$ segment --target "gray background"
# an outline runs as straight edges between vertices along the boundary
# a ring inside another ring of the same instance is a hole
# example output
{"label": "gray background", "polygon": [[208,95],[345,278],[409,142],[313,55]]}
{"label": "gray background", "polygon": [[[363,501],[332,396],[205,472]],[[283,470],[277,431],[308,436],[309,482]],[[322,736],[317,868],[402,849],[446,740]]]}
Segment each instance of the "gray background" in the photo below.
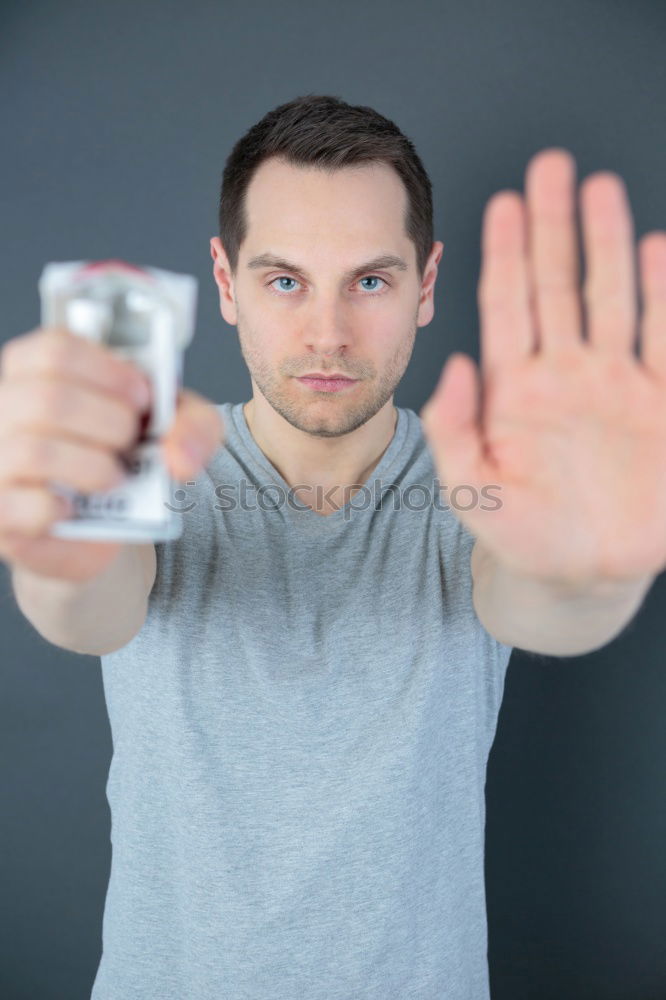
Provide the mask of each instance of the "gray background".
{"label": "gray background", "polygon": [[[419,330],[413,360],[396,395],[397,405],[420,409],[450,352],[461,349],[478,359],[478,320],[475,297],[480,260],[480,223],[485,202],[500,187],[522,188],[526,161],[541,147],[560,144],[575,153],[580,178],[596,169],[616,169],[628,185],[638,236],[666,225],[666,144],[664,140],[666,6],[664,2],[473,0],[462,3],[282,3],[68,2],[3,4],[0,15],[0,100],[2,104],[2,340],[28,330],[40,322],[36,280],[46,261],[114,257],[197,275],[200,285],[197,332],[186,361],[184,382],[217,402],[249,399],[250,384],[233,329],[220,317],[208,241],[215,233],[220,172],[234,140],[270,108],[302,93],[329,93],[373,107],[394,120],[415,143],[434,183],[436,237],[445,241],[432,324]],[[666,679],[663,574],[628,630],[600,651],[568,660],[513,653],[487,782],[487,886],[492,1000],[663,1000],[666,995],[666,797],[664,792]],[[0,995],[7,1000],[87,999],[100,955],[102,913],[110,860],[109,821],[105,784],[112,749],[98,659],[70,654],[44,641],[17,610],[4,565],[0,582],[0,730],[1,778]]]}

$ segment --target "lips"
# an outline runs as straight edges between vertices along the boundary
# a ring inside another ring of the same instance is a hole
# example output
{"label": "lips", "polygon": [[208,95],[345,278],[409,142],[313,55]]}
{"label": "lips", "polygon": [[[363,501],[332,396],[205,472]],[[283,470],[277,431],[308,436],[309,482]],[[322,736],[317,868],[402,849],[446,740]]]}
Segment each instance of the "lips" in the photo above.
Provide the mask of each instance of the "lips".
{"label": "lips", "polygon": [[343,391],[352,387],[359,381],[345,376],[340,377],[327,375],[323,376],[301,376],[296,379],[305,387],[315,391],[330,393]]}

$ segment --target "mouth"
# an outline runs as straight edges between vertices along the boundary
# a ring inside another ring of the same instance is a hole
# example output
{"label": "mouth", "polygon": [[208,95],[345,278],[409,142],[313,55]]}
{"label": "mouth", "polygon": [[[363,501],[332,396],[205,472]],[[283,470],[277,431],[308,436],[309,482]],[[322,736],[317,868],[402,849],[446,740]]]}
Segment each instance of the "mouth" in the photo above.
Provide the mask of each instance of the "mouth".
{"label": "mouth", "polygon": [[337,375],[329,376],[322,375],[315,373],[314,375],[302,376],[295,379],[305,387],[315,391],[332,392],[338,392],[356,385],[359,380]]}

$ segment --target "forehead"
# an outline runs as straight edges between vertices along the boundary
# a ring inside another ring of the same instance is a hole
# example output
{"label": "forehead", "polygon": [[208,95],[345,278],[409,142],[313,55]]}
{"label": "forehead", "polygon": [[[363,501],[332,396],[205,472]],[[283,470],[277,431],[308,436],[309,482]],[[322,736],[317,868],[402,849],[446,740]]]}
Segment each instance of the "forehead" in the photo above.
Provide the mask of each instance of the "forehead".
{"label": "forehead", "polygon": [[247,252],[268,240],[273,244],[278,240],[281,251],[286,243],[297,247],[323,241],[354,245],[359,249],[376,244],[385,246],[390,239],[397,249],[404,249],[410,243],[405,230],[407,193],[400,177],[392,167],[384,163],[368,163],[326,171],[312,167],[298,167],[273,157],[259,165],[248,186],[245,201],[247,228]]}

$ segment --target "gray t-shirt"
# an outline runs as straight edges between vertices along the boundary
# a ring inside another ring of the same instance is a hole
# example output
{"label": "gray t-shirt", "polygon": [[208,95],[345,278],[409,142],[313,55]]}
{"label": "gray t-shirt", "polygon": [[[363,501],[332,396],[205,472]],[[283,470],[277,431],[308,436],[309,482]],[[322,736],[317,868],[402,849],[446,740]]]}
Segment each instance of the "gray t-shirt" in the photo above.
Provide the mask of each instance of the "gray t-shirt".
{"label": "gray t-shirt", "polygon": [[145,625],[128,645],[101,660],[114,751],[106,789],[112,817],[112,862],[103,922],[103,952],[91,1000],[489,1000],[484,872],[485,780],[511,648],[490,637],[473,612],[470,555],[474,539],[447,505],[417,413],[400,407],[393,437],[362,491],[329,517],[304,508],[308,494],[295,494],[254,442],[240,404],[222,403],[227,437],[196,481],[174,494],[172,506],[182,511],[183,533],[179,540],[157,544],[157,573]]}

